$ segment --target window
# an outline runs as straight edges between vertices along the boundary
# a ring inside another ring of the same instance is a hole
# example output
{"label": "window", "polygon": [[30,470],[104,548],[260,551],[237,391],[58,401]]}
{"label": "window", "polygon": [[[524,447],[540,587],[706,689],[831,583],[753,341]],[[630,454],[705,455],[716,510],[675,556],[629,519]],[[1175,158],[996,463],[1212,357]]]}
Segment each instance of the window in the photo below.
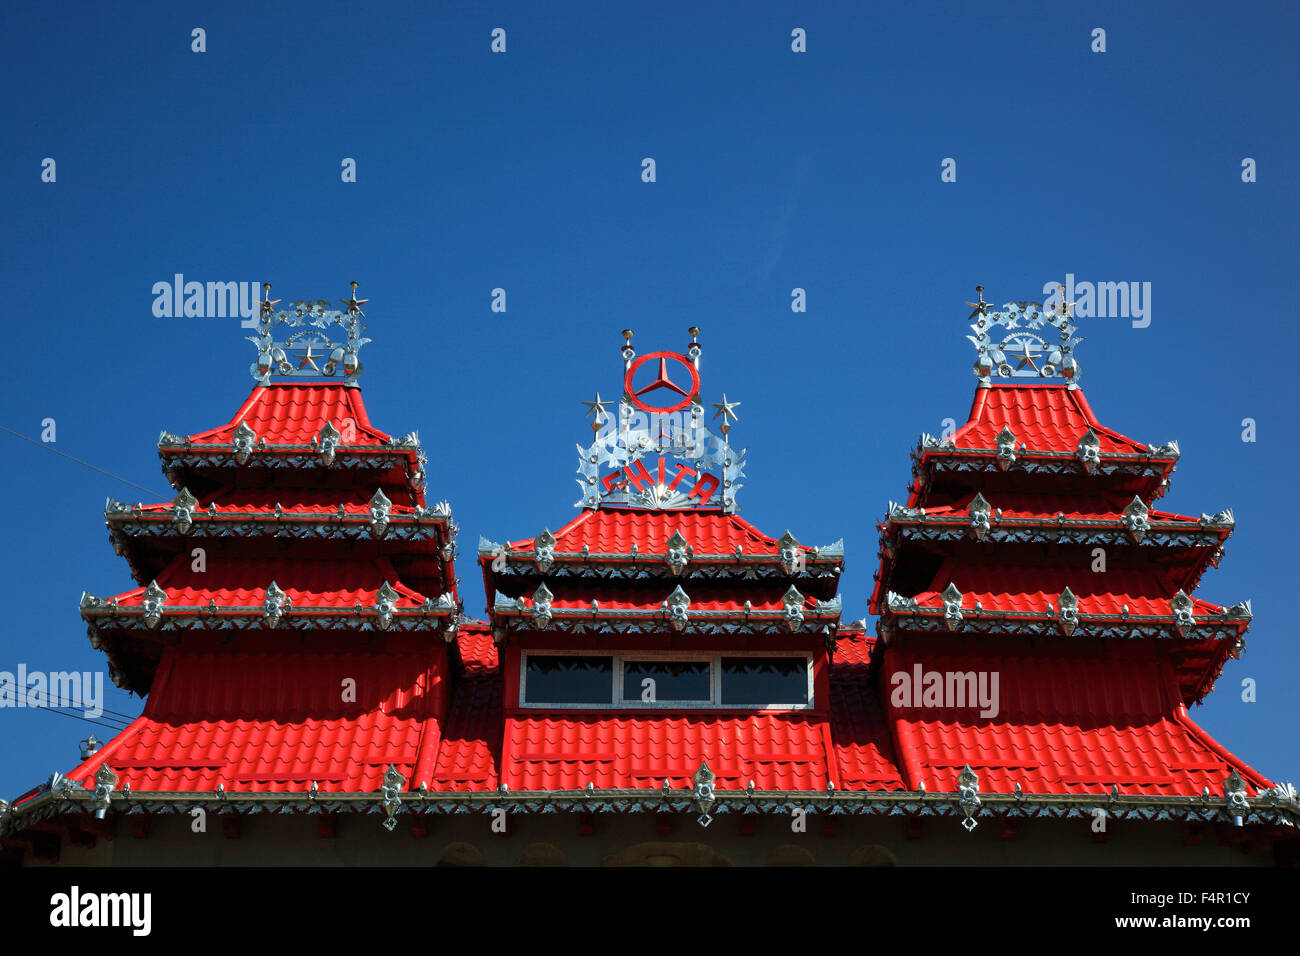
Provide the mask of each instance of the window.
{"label": "window", "polygon": [[613,707],[632,709],[675,708],[716,709],[726,707],[761,708],[805,708],[813,706],[812,658],[809,654],[753,655],[730,654],[648,653],[624,654],[523,652],[521,664],[520,706],[527,707],[578,708]]}
{"label": "window", "polygon": [[706,660],[625,660],[623,662],[623,701],[660,702],[682,702],[711,703],[711,662]]}
{"label": "window", "polygon": [[611,657],[530,655],[526,658],[526,678],[529,704],[610,704],[613,661]]}
{"label": "window", "polygon": [[722,675],[722,703],[729,705],[807,704],[809,700],[809,684],[806,658],[780,657],[725,657],[721,659]]}

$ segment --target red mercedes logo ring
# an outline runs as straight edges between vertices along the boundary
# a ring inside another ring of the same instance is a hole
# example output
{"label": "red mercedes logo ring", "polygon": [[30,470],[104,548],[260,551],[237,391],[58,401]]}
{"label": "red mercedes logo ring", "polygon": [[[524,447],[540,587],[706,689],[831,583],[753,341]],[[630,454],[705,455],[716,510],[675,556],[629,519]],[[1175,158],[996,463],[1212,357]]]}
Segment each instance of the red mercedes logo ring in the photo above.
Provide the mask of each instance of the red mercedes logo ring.
{"label": "red mercedes logo ring", "polygon": [[[633,405],[648,413],[669,413],[682,410],[698,396],[700,388],[699,372],[691,361],[681,354],[672,352],[654,352],[639,357],[632,362],[625,375],[624,388]],[[657,358],[659,363],[658,374],[650,384],[638,390],[634,388],[634,377],[641,364]],[[644,403],[640,396],[666,389],[670,394],[682,396],[680,401],[672,405],[656,406]],[[684,366],[690,378],[690,389],[684,389],[671,379],[668,369],[670,360]]]}

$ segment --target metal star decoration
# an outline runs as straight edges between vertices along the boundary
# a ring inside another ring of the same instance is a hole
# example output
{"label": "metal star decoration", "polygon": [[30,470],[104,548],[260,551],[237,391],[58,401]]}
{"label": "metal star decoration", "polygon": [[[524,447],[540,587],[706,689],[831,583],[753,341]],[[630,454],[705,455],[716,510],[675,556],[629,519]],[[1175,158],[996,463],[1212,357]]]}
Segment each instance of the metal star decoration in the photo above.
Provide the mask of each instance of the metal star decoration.
{"label": "metal star decoration", "polygon": [[312,346],[308,345],[302,354],[301,352],[302,360],[296,368],[301,369],[309,365],[313,371],[319,371],[319,367],[315,364],[315,358],[322,357],[313,353]]}
{"label": "metal star decoration", "polygon": [[369,300],[358,300],[355,295],[358,283],[354,281],[350,283],[352,290],[351,298],[348,300],[341,300],[341,303],[347,306],[347,315],[355,314],[364,316],[364,312],[360,308],[360,306],[366,304]]}
{"label": "metal star decoration", "polygon": [[1061,296],[1061,303],[1058,305],[1054,305],[1049,309],[1053,315],[1066,319],[1070,319],[1070,311],[1075,307],[1076,303],[1065,301],[1065,285],[1058,285],[1058,290]]}
{"label": "metal star decoration", "polygon": [[985,315],[988,307],[990,303],[986,303],[983,299],[983,285],[976,286],[977,292],[978,302],[974,303],[967,301],[965,304],[973,309],[968,319],[972,319],[976,317]]}
{"label": "metal star decoration", "polygon": [[598,391],[593,401],[585,401],[581,402],[588,407],[588,416],[595,416],[595,421],[605,421],[608,416],[604,409],[614,403],[611,401],[603,401]]}
{"label": "metal star decoration", "polygon": [[729,402],[724,391],[721,402],[711,404],[715,409],[714,421],[720,416],[722,416],[724,425],[731,421],[738,421],[738,417],[733,410],[740,404],[740,402]]}
{"label": "metal star decoration", "polygon": [[263,318],[273,313],[275,306],[279,304],[281,300],[270,300],[269,295],[271,287],[271,283],[264,283],[264,299],[261,304],[261,315]]}
{"label": "metal star decoration", "polygon": [[1022,352],[1018,353],[1012,353],[1010,357],[1022,359],[1017,366],[1018,369],[1023,368],[1027,365],[1034,370],[1038,370],[1038,367],[1034,361],[1034,354],[1031,354],[1031,344],[1026,341],[1022,343]]}

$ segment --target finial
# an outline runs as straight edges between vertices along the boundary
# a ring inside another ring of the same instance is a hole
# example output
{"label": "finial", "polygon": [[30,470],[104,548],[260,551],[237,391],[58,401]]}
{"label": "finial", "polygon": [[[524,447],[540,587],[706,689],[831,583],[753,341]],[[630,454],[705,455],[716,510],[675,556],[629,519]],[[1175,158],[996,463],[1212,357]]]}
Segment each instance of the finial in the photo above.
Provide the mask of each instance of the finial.
{"label": "finial", "polygon": [[[365,316],[361,308],[368,301],[355,298],[358,283],[354,281],[350,298],[342,302],[347,310],[330,310],[325,300],[296,300],[289,310],[278,312],[275,308],[281,300],[270,300],[271,283],[263,283],[264,297],[256,335],[246,338],[258,348],[258,358],[249,371],[260,385],[270,384],[272,373],[289,377],[312,376],[333,376],[341,366],[345,385],[354,386],[362,368],[358,355],[359,349],[371,339],[363,337],[365,327],[359,320]],[[329,335],[330,326],[337,326],[343,334]],[[323,365],[316,364],[319,359],[326,359]],[[276,336],[284,328],[282,338]]]}
{"label": "finial", "polygon": [[1059,378],[1067,380],[1072,388],[1077,381],[1080,369],[1073,355],[1074,347],[1084,339],[1075,335],[1077,329],[1067,314],[1072,304],[1046,310],[1039,302],[1010,302],[997,311],[991,311],[982,294],[982,286],[977,286],[979,302],[965,304],[973,308],[969,318],[976,319],[970,327],[975,334],[966,336],[978,350],[974,370],[982,387],[990,386],[992,378]]}
{"label": "finial", "polygon": [[629,329],[624,329],[621,334],[624,338],[629,345],[634,334],[633,330]]}
{"label": "finial", "polygon": [[261,318],[265,319],[274,312],[274,308],[282,300],[270,300],[269,295],[272,287],[270,283],[263,283],[264,293],[264,299],[261,304]]}

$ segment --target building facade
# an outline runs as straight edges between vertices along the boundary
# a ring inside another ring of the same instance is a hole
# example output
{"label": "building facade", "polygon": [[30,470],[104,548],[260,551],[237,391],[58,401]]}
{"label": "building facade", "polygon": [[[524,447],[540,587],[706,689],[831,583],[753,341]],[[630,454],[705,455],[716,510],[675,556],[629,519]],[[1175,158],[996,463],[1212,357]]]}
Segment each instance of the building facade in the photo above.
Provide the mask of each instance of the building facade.
{"label": "building facade", "polygon": [[415,433],[395,439],[370,423],[358,383],[364,317],[355,289],[340,311],[319,303],[263,303],[253,392],[226,425],[186,436],[163,432],[158,451],[176,499],[149,505],[107,504],[109,537],[139,586],[109,599],[83,596],[81,613],[117,684],[147,697],[143,715],[86,760],[1,808],[0,842],[6,861],[25,864],[776,865],[1066,864],[1294,865],[1300,858],[1296,791],[1249,768],[1189,719],[1228,659],[1243,650],[1250,602],[1222,606],[1191,596],[1233,529],[1231,511],[1192,517],[1156,510],[1180,453],[1177,444],[1143,445],[1101,424],[1082,395],[1069,306],[972,303],[977,385],[969,420],[947,437],[923,435],[912,457],[911,496],[881,521],[872,633],[842,619],[843,541],[816,547],[738,516],[746,452],[730,442],[739,402],[704,403],[698,328],[682,350],[639,354],[624,331],[619,399],[587,401],[591,440],[578,445],[578,516],[506,542],[478,540],[489,620],[466,618],[455,572],[457,526],[448,503],[428,504],[425,453]]}

